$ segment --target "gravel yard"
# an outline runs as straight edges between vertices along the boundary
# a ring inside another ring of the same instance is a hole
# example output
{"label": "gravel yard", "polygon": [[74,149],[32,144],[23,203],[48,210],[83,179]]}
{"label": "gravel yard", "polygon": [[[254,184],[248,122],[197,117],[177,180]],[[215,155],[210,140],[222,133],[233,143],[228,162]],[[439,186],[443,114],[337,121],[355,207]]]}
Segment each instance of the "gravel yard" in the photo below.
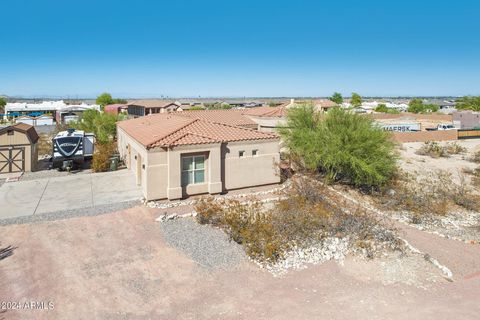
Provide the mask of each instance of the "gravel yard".
{"label": "gravel yard", "polygon": [[191,218],[183,218],[179,219],[166,221],[159,224],[165,239],[168,244],[178,249],[201,266],[209,269],[214,268],[219,268],[232,267],[247,259],[242,247],[234,242],[230,242],[225,234],[222,230],[206,225],[200,225]]}

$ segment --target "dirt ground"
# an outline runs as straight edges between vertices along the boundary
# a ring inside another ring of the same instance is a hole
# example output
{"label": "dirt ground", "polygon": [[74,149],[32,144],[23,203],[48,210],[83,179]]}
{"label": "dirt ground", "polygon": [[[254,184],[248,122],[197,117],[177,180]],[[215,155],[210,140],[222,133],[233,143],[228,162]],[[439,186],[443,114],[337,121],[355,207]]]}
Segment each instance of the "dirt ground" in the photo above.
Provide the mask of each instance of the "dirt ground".
{"label": "dirt ground", "polygon": [[[415,153],[424,143],[419,142],[403,143],[402,147],[400,150],[401,159],[400,164],[401,168],[407,172],[417,175],[418,174],[425,175],[440,170],[444,170],[450,172],[454,181],[459,182],[459,177],[462,173],[464,169],[468,169],[473,170],[479,166],[473,162],[469,161],[474,152],[480,151],[480,139],[471,139],[454,141],[467,149],[467,153],[454,155],[447,157],[433,158],[429,156],[419,155]],[[442,145],[454,142],[438,142]]]}
{"label": "dirt ground", "polygon": [[[0,301],[22,301],[53,302],[53,310],[9,310],[0,316],[9,319],[236,319],[477,319],[480,312],[478,297],[480,290],[480,247],[442,238],[405,227],[404,233],[406,238],[440,260],[454,271],[454,282],[447,281],[437,275],[424,286],[411,285],[401,281],[384,282],[385,279],[403,278],[408,270],[409,258],[396,264],[397,268],[384,268],[392,261],[367,261],[348,258],[343,265],[331,262],[292,272],[281,278],[276,278],[248,261],[225,269],[208,269],[201,267],[181,252],[167,244],[155,219],[161,210],[138,207],[123,211],[94,217],[83,217],[44,223],[4,226],[0,228],[0,240],[2,248],[9,245],[16,247],[13,255],[0,261]],[[386,277],[384,273],[395,273],[394,277]],[[433,270],[425,270],[429,274],[435,274]]]}

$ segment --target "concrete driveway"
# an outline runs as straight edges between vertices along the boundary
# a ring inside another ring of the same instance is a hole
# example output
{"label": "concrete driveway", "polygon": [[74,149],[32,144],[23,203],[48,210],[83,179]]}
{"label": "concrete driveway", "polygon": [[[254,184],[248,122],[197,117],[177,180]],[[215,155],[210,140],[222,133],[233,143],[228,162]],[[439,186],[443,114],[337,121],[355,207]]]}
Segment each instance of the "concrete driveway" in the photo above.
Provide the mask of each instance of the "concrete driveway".
{"label": "concrete driveway", "polygon": [[89,208],[108,204],[140,199],[142,195],[140,188],[136,186],[134,175],[130,170],[121,170],[113,172],[80,174],[78,175],[73,174],[68,176],[47,178],[25,181],[12,182],[3,184],[0,188],[0,219],[41,214],[58,211],[82,208]]}

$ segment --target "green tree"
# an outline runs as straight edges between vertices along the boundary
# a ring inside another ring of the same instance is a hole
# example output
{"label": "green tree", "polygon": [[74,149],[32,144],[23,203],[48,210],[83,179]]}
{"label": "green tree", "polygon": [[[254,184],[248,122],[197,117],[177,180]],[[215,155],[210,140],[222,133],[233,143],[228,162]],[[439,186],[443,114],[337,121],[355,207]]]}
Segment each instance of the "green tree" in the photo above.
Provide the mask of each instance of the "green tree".
{"label": "green tree", "polygon": [[387,113],[388,111],[388,109],[386,105],[381,103],[382,104],[378,104],[378,105],[375,109],[376,112]]}
{"label": "green tree", "polygon": [[96,104],[100,105],[102,108],[106,106],[107,105],[115,103],[112,97],[109,93],[102,93],[102,94],[98,96],[96,100]]}
{"label": "green tree", "polygon": [[330,100],[338,105],[339,105],[343,103],[343,98],[341,94],[337,92],[335,92],[330,98]]}
{"label": "green tree", "polygon": [[1,97],[0,98],[0,112],[2,113],[4,112],[4,108],[7,102],[5,98]]}
{"label": "green tree", "polygon": [[456,107],[457,109],[461,110],[465,110],[480,111],[480,96],[466,96],[457,100]]}
{"label": "green tree", "polygon": [[412,99],[409,103],[408,112],[415,113],[421,113],[436,112],[440,109],[438,105],[430,104],[424,104],[423,100],[416,98]]}
{"label": "green tree", "polygon": [[100,112],[96,110],[91,109],[85,111],[82,116],[82,120],[71,125],[74,128],[88,132],[94,132],[97,143],[104,144],[110,142],[114,140],[116,135],[116,122],[123,119],[123,115],[117,115],[106,113]]}
{"label": "green tree", "polygon": [[352,93],[351,99],[351,103],[353,107],[359,107],[362,103],[362,97],[357,93]]}
{"label": "green tree", "polygon": [[387,104],[380,103],[375,109],[376,112],[392,114],[399,114],[400,112],[396,109],[393,108],[389,108],[385,105]]}
{"label": "green tree", "polygon": [[302,168],[322,173],[329,182],[336,181],[343,181],[365,189],[378,188],[386,184],[396,172],[398,155],[395,151],[395,145],[390,133],[383,130],[375,125],[372,118],[346,111],[340,108],[334,108],[323,117],[316,113],[312,105],[303,105],[288,110],[287,119],[287,124],[278,130],[289,150],[291,158]]}
{"label": "green tree", "polygon": [[113,103],[116,104],[126,104],[129,102],[126,99],[116,98],[117,99],[113,99]]}

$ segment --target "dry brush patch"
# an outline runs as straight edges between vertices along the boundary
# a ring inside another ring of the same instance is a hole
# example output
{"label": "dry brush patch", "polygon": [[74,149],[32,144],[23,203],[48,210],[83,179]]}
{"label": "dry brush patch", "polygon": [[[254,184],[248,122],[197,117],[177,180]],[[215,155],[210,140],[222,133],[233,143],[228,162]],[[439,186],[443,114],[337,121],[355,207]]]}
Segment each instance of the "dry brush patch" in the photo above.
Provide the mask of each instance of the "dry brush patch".
{"label": "dry brush patch", "polygon": [[[232,240],[243,245],[247,254],[253,259],[263,265],[272,265],[284,259],[293,251],[309,250],[313,248],[324,248],[347,243],[346,252],[359,253],[371,259],[387,250],[403,250],[403,243],[398,238],[394,229],[385,225],[377,216],[359,209],[345,211],[338,199],[331,199],[327,188],[319,183],[315,183],[302,179],[296,179],[288,190],[284,190],[283,197],[270,208],[266,207],[254,199],[241,204],[238,200],[216,200],[211,197],[199,199],[195,207],[198,222],[204,224],[208,223],[223,229]],[[330,258],[335,258],[333,253],[326,256]]]}
{"label": "dry brush patch", "polygon": [[445,157],[449,157],[452,155],[466,153],[467,149],[456,142],[448,143],[444,145],[434,141],[426,141],[415,153],[419,155],[429,156],[433,158]]}
{"label": "dry brush patch", "polygon": [[465,176],[460,174],[460,183],[456,184],[452,178],[452,174],[446,171],[439,170],[426,175],[418,177],[410,173],[401,172],[398,176],[392,183],[388,192],[384,192],[378,199],[383,209],[387,209],[393,211],[405,211],[411,214],[411,221],[419,224],[422,220],[435,218],[435,216],[445,216],[456,206],[462,207],[467,210],[476,211],[480,210],[480,198],[469,185]]}

